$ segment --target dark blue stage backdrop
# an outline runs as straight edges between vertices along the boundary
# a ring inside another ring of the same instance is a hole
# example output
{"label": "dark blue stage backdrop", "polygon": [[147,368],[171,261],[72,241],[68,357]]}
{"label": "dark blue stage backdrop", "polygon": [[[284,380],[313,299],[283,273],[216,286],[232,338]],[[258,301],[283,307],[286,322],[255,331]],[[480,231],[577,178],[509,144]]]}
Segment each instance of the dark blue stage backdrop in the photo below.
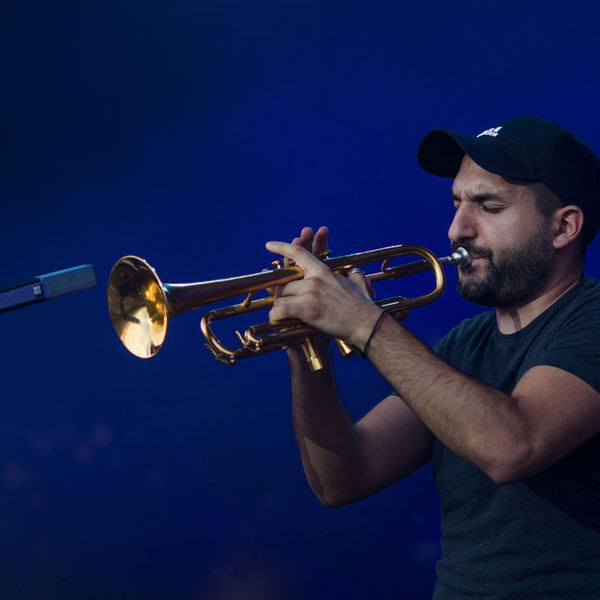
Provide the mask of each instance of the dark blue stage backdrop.
{"label": "dark blue stage backdrop", "polygon": [[[517,114],[535,114],[568,126],[600,153],[598,8],[595,1],[420,2],[329,0],[87,0],[2,0],[0,7],[0,256],[0,287],[41,274],[85,263],[93,263],[98,283],[94,288],[0,315],[3,345],[0,414],[0,597],[16,599],[122,599],[297,600],[427,599],[433,589],[439,538],[439,507],[429,467],[371,498],[341,509],[323,509],[307,487],[293,438],[286,357],[280,352],[228,367],[217,363],[204,347],[198,326],[201,310],[176,317],[163,352],[151,362],[128,355],[113,332],[106,308],[106,282],[113,262],[127,253],[145,257],[167,283],[207,280],[260,271],[274,258],[263,248],[268,239],[291,240],[303,226],[329,225],[336,255],[403,243],[423,244],[441,256],[448,253],[447,226],[452,214],[448,182],[422,173],[414,157],[419,140],[430,128],[445,127],[475,134]],[[350,413],[357,419],[389,391],[368,362],[336,360],[339,383]],[[415,311],[407,324],[430,345],[477,308],[457,298],[451,272],[447,293],[437,304]],[[598,241],[589,250],[588,274],[600,275]],[[239,324],[219,327],[225,339]]]}

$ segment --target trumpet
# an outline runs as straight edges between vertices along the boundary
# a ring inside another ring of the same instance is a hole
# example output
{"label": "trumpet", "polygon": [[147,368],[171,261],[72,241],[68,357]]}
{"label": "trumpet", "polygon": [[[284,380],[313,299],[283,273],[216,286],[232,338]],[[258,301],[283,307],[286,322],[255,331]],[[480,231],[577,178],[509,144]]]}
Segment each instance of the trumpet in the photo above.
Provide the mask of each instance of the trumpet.
{"label": "trumpet", "polygon": [[[251,326],[243,334],[235,331],[242,346],[233,349],[224,345],[213,332],[212,322],[268,308],[273,304],[272,288],[303,278],[304,271],[296,264],[285,265],[283,260],[275,261],[274,268],[248,275],[186,284],[163,284],[155,270],[142,258],[130,255],[117,260],[110,273],[107,293],[109,314],[116,333],[127,350],[139,358],[152,358],[163,348],[171,319],[185,312],[227,299],[247,295],[243,302],[227,307],[210,310],[201,318],[200,327],[206,341],[206,347],[213,353],[217,360],[233,366],[238,360],[298,345],[302,346],[311,371],[319,371],[324,365],[311,338],[319,331],[295,318]],[[322,262],[335,272],[346,276],[352,268],[383,261],[379,271],[365,275],[370,285],[381,280],[400,278],[432,270],[435,277],[435,288],[427,294],[412,298],[397,296],[375,302],[398,320],[406,319],[413,309],[437,301],[445,291],[446,281],[443,267],[447,265],[466,265],[470,263],[469,254],[462,248],[458,248],[452,255],[439,258],[426,248],[416,245],[398,245],[337,257],[324,257]],[[335,340],[344,358],[355,355],[357,350],[340,340]],[[418,256],[419,260],[397,266],[390,266],[391,261],[402,256]],[[255,298],[255,294],[262,291],[267,292],[266,296]]]}

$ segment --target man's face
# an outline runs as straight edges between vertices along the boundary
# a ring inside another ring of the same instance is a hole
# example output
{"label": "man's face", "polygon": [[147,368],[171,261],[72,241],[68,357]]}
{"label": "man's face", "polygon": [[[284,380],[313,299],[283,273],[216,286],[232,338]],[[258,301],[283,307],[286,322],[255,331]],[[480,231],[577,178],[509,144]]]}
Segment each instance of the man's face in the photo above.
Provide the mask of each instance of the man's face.
{"label": "man's face", "polygon": [[529,186],[523,181],[504,178],[484,170],[466,155],[452,187],[452,195],[456,212],[448,233],[454,248],[462,246],[471,254],[472,261],[469,266],[458,268],[458,291],[462,297],[481,305],[504,309],[522,305],[531,300],[541,292],[549,278],[553,253],[550,240],[548,219],[540,214],[535,205],[535,199]]}

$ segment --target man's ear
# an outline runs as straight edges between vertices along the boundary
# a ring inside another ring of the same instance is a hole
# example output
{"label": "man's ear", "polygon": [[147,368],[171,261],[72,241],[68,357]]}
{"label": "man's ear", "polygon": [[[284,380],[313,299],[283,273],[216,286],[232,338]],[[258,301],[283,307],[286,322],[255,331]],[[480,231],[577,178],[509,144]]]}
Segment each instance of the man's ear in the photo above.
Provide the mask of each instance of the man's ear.
{"label": "man's ear", "polygon": [[553,215],[555,226],[554,233],[553,246],[556,250],[564,248],[575,241],[582,234],[582,230],[584,221],[584,216],[581,208],[575,205],[568,205],[556,210]]}

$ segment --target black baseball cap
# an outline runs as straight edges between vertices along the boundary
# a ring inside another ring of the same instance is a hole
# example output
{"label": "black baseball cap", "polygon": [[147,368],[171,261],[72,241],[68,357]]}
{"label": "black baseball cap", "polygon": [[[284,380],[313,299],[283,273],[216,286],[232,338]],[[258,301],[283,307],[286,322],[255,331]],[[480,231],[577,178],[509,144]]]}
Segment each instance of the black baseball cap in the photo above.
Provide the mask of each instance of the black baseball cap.
{"label": "black baseball cap", "polygon": [[588,145],[579,139],[570,131],[551,121],[531,116],[518,116],[486,130],[476,136],[472,136],[442,129],[431,130],[422,140],[417,151],[417,161],[426,172],[439,176],[453,178],[457,175],[465,154],[485,170],[501,176],[541,182],[557,194],[565,205],[573,204],[579,206],[585,215],[583,231],[586,243],[591,242],[600,227],[600,161]]}

